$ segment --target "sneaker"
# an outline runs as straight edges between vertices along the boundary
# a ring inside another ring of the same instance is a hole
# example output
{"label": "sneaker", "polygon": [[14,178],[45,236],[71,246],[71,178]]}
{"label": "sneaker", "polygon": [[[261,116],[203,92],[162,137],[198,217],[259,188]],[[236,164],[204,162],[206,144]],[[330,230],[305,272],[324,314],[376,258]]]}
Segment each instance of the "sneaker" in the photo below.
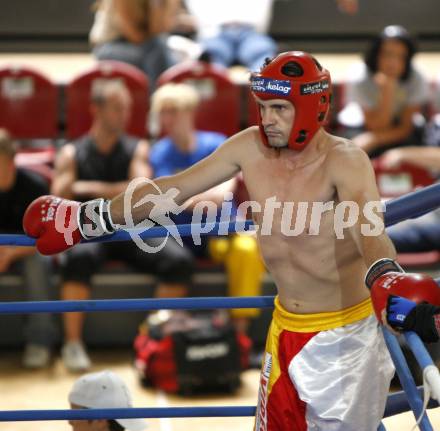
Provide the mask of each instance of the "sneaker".
{"label": "sneaker", "polygon": [[27,344],[25,348],[24,355],[23,353],[22,363],[25,368],[34,369],[46,367],[50,361],[50,351],[48,347],[42,345],[36,344]]}
{"label": "sneaker", "polygon": [[82,343],[80,342],[67,342],[62,349],[62,358],[65,365],[68,370],[72,372],[80,372],[88,370],[91,366],[91,362],[89,356],[88,356]]}

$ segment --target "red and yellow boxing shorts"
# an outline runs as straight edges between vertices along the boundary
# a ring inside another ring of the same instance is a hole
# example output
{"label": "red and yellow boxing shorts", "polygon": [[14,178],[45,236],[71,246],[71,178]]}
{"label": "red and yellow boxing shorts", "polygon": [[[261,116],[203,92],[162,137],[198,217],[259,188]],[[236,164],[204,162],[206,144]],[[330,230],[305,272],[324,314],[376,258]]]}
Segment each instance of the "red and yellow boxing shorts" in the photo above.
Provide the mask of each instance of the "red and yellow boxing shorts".
{"label": "red and yellow boxing shorts", "polygon": [[318,431],[376,431],[383,416],[390,382],[394,372],[394,367],[377,321],[373,313],[370,298],[352,307],[340,311],[311,314],[292,314],[282,307],[277,297],[275,301],[275,308],[267,339],[261,374],[255,426],[256,431]]}

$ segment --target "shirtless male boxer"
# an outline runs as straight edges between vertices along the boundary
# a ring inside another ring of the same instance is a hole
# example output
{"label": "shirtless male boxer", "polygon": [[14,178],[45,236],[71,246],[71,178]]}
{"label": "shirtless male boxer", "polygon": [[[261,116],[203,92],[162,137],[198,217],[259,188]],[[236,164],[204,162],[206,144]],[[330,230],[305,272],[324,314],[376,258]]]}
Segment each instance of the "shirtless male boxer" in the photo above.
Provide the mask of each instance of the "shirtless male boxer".
{"label": "shirtless male boxer", "polygon": [[[372,431],[377,429],[383,414],[390,382],[394,369],[372,308],[368,287],[374,285],[383,288],[402,269],[394,262],[395,250],[382,228],[379,235],[365,235],[361,225],[369,223],[361,210],[357,221],[342,238],[336,236],[334,227],[336,211],[332,207],[321,214],[319,233],[311,228],[311,219],[308,213],[305,232],[295,236],[287,236],[281,230],[281,211],[274,210],[271,236],[257,233],[265,262],[276,283],[278,290],[272,322],[269,331],[261,376],[256,423],[256,430],[277,430]],[[267,199],[275,197],[282,202],[320,203],[350,201],[362,208],[370,201],[380,201],[372,168],[366,154],[349,141],[328,134],[322,127],[328,114],[331,90],[330,75],[311,55],[295,51],[281,54],[263,65],[261,72],[252,76],[251,87],[259,108],[259,126],[251,127],[231,137],[211,155],[186,170],[171,176],[158,178],[155,182],[164,194],[176,187],[180,192],[175,200],[178,204],[231,178],[241,170],[251,199],[263,207]],[[96,200],[81,204],[49,197],[34,201],[24,218],[25,231],[37,239],[37,245],[42,253],[56,253],[78,243],[82,238],[99,236],[124,226],[124,194],[110,201]],[[131,214],[136,223],[147,218],[154,206],[148,202],[136,207],[132,205],[148,194],[158,194],[153,185],[145,183],[132,191]],[[55,226],[75,226],[68,244],[61,228]],[[400,274],[406,283],[418,283],[410,274]],[[254,223],[262,225],[262,214],[254,213]]]}

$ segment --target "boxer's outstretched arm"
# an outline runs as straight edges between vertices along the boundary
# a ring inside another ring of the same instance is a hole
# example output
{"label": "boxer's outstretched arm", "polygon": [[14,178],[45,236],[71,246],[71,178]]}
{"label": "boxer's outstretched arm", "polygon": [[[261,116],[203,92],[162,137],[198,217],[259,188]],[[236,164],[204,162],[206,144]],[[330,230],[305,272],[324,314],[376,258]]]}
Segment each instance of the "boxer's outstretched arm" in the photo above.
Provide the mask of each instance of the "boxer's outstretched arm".
{"label": "boxer's outstretched arm", "polygon": [[[172,208],[174,204],[181,205],[190,198],[230,179],[240,171],[240,152],[241,139],[240,134],[229,139],[212,154],[184,171],[174,175],[155,179],[153,184],[149,181],[140,181],[137,186],[130,185],[126,190],[111,201],[110,210],[112,222],[116,225],[126,225],[124,211],[131,211],[131,218],[136,224],[148,218],[152,209],[159,210],[156,204],[146,197],[150,195],[160,195],[154,183],[164,195],[168,193],[169,198],[160,201],[163,206],[165,212],[168,208]],[[129,208],[126,207],[127,201],[127,194],[129,199]],[[140,201],[146,201],[143,204],[136,206]]]}

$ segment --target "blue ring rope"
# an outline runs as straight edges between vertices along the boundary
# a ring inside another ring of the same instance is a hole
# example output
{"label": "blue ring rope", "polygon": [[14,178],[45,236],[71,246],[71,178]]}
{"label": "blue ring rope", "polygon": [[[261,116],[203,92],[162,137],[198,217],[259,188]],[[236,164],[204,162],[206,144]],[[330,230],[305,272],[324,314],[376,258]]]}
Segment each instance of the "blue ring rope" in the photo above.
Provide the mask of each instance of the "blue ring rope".
{"label": "blue ring rope", "polygon": [[[182,298],[157,298],[135,299],[88,300],[58,301],[37,301],[15,302],[0,302],[0,314],[41,313],[90,312],[121,311],[140,311],[170,309],[183,309],[188,310],[207,309],[258,308],[272,308],[274,305],[274,296],[258,296],[256,297],[204,297]],[[440,278],[435,280],[440,286]]]}
{"label": "blue ring rope", "polygon": [[210,309],[221,308],[225,309],[238,308],[271,308],[274,304],[274,296],[262,296],[260,297],[210,297],[188,298],[158,298],[136,299],[89,300],[61,301],[40,301],[18,302],[0,302],[0,314],[37,313],[60,313],[69,312],[128,311],[139,311],[169,309],[183,309],[187,310],[202,309]]}
{"label": "blue ring rope", "polygon": [[[424,188],[392,200],[385,204],[385,225],[390,226],[406,219],[411,218],[415,218],[434,210],[440,206],[440,183],[438,183]],[[0,245],[31,246],[35,245],[35,239],[25,235],[5,234],[0,234]],[[213,229],[209,232],[205,233],[201,232],[201,235],[217,235],[219,230],[224,228],[225,224],[229,224],[227,231],[231,233],[247,230],[251,230],[253,224],[252,220],[248,220],[238,229],[235,221],[231,222],[222,222],[213,224]],[[162,226],[156,226],[146,230],[134,230],[143,239],[155,237],[163,237],[168,234],[168,230]],[[121,230],[110,235],[94,239],[92,242],[126,241],[131,239],[130,232]],[[177,225],[180,236],[190,236],[192,224]]]}
{"label": "blue ring rope", "polygon": [[414,354],[414,356],[418,363],[421,368],[424,369],[430,365],[435,365],[425,346],[418,335],[414,332],[410,331],[411,332],[404,332],[404,336],[408,345]]}
{"label": "blue ring rope", "polygon": [[440,183],[431,185],[389,201],[385,205],[386,209],[384,219],[385,217],[385,225],[390,226],[407,219],[419,217],[434,210],[440,206]]}
{"label": "blue ring rope", "polygon": [[[165,226],[154,226],[147,230],[143,229],[123,230],[118,231],[112,234],[89,240],[82,240],[81,243],[96,242],[113,242],[128,241],[132,240],[130,233],[135,234],[143,239],[165,237],[170,233]],[[231,222],[217,222],[213,225],[213,229],[208,232],[200,232],[200,236],[213,236],[218,235],[219,230],[230,233],[234,233],[248,231],[253,231],[253,220],[247,220],[242,222],[236,223],[235,221]],[[0,234],[0,245],[23,246],[34,246],[36,241],[35,239],[23,234]],[[176,226],[181,237],[191,236],[191,230],[196,224],[180,224]]]}
{"label": "blue ring rope", "polygon": [[[117,419],[148,418],[179,418],[202,417],[250,417],[255,415],[256,410],[255,406],[203,406],[199,407],[182,407],[160,408],[131,408],[109,409],[86,409],[64,410],[22,410],[0,411],[0,422],[15,421],[67,420]],[[408,401],[403,391],[388,395],[386,410],[385,408],[384,418],[407,411],[408,409]],[[431,403],[428,408],[433,408],[438,407],[438,403]],[[418,392],[422,394],[422,388],[418,388]]]}
{"label": "blue ring rope", "polygon": [[209,406],[207,407],[191,407],[147,408],[91,409],[53,410],[22,410],[0,411],[0,422],[11,421],[31,421],[54,420],[75,420],[116,419],[149,418],[178,418],[201,417],[234,417],[255,416],[256,406]]}

